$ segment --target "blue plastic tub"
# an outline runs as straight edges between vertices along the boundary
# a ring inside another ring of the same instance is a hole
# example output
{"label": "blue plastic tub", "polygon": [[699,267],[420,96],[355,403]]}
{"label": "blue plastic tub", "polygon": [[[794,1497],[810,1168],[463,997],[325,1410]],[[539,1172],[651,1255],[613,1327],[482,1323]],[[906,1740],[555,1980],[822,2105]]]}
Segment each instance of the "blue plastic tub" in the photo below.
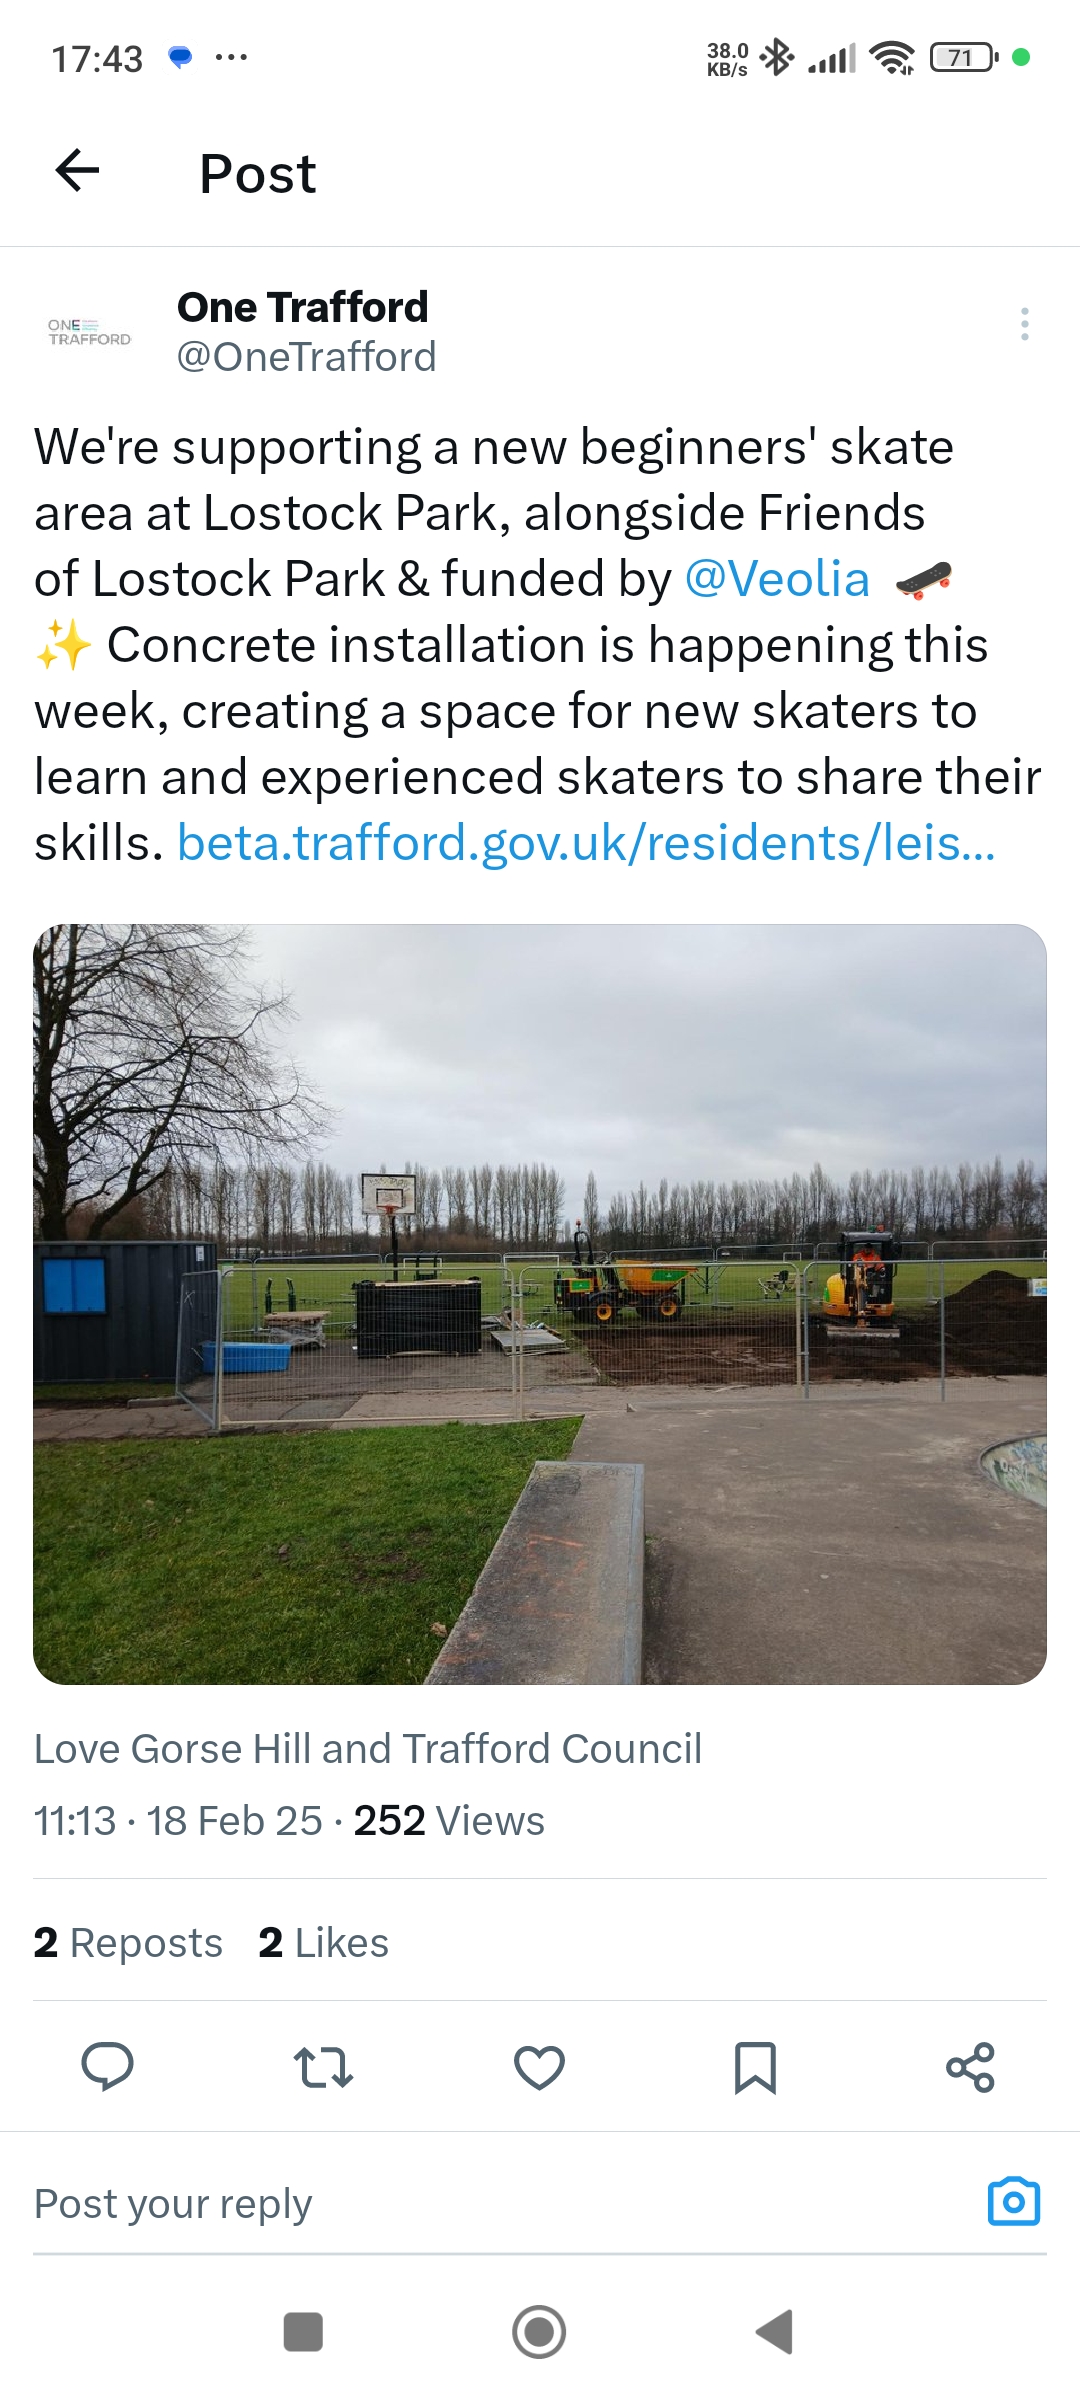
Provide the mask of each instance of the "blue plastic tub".
{"label": "blue plastic tub", "polygon": [[[289,1367],[292,1346],[288,1343],[227,1342],[222,1345],[222,1373],[265,1373],[282,1372]],[[216,1341],[201,1344],[203,1372],[212,1376],[216,1369]]]}

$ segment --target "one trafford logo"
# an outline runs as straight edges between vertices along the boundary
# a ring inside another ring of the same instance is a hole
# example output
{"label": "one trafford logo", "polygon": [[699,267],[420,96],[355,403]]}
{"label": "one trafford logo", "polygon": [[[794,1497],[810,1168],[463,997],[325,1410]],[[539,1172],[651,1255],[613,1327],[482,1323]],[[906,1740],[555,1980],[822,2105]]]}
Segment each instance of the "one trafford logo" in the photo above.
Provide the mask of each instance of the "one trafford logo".
{"label": "one trafford logo", "polygon": [[132,337],[128,332],[110,332],[103,329],[98,319],[84,315],[67,318],[53,318],[48,321],[49,340],[53,346],[129,345]]}

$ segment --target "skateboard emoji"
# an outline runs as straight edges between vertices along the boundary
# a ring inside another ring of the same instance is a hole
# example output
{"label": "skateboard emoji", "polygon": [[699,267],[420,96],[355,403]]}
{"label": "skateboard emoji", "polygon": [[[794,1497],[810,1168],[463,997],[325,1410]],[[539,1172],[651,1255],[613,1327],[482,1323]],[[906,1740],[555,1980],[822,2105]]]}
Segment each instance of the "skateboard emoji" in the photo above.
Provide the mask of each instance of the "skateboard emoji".
{"label": "skateboard emoji", "polygon": [[948,586],[952,572],[950,562],[940,561],[926,571],[898,582],[897,589],[902,593],[912,595],[915,600],[921,600],[927,587],[938,582],[944,589]]}

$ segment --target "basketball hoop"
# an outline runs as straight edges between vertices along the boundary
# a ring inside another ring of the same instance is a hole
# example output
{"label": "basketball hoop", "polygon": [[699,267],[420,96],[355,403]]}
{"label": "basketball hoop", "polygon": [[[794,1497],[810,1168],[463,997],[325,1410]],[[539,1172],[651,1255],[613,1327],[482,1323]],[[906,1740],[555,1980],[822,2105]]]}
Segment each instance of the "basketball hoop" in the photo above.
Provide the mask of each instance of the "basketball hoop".
{"label": "basketball hoop", "polygon": [[415,1177],[412,1173],[394,1174],[384,1170],[377,1173],[363,1173],[361,1177],[361,1205],[366,1214],[376,1214],[387,1219],[390,1231],[393,1281],[398,1282],[399,1255],[397,1218],[399,1212],[412,1213],[416,1205]]}

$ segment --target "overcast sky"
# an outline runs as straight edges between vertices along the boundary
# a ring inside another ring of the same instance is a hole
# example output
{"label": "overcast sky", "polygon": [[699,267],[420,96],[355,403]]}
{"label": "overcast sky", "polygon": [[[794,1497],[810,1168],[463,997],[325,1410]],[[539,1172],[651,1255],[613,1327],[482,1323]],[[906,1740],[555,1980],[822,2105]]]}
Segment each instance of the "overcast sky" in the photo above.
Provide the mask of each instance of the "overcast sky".
{"label": "overcast sky", "polygon": [[806,1172],[816,1160],[837,1177],[863,1167],[947,1164],[1001,1154],[1007,1166],[1023,1155],[1044,1163],[1044,953],[1035,935],[1020,927],[389,927],[255,927],[251,963],[257,977],[285,980],[297,1013],[287,1044],[338,1116],[323,1152],[340,1171],[544,1159],[565,1175],[568,1213],[577,1213],[587,1171],[595,1170],[602,1200],[634,1183]]}

